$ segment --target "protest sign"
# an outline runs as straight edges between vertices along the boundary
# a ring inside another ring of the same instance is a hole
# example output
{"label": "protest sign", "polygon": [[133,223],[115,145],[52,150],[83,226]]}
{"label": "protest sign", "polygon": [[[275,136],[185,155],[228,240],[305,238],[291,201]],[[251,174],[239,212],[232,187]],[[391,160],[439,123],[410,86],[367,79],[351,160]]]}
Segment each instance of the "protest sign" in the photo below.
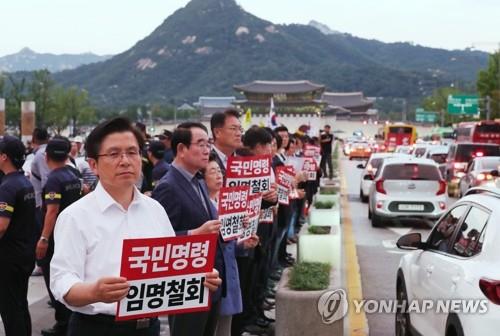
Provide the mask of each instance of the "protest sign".
{"label": "protest sign", "polygon": [[252,194],[264,192],[270,190],[271,176],[271,172],[272,168],[271,163],[271,155],[263,155],[261,156],[237,157],[229,157],[226,172],[226,187],[232,187],[246,185],[250,187],[250,193]]}
{"label": "protest sign", "polygon": [[261,194],[254,194],[249,196],[247,214],[248,214],[249,222],[248,226],[245,228],[243,228],[243,232],[238,239],[238,243],[244,241],[248,239],[257,232],[259,221],[261,206],[262,198]]}
{"label": "protest sign", "polygon": [[222,188],[219,193],[218,210],[219,219],[222,223],[220,232],[224,241],[236,239],[243,233],[243,219],[247,214],[249,190],[250,186],[240,186],[236,187]]}
{"label": "protest sign", "polygon": [[125,320],[152,317],[167,314],[176,314],[209,310],[210,306],[209,291],[204,285],[206,273],[212,272],[215,258],[217,239],[216,234],[158,238],[124,239],[123,244],[120,276],[127,278],[130,288],[127,296],[118,303],[117,308],[116,320]]}

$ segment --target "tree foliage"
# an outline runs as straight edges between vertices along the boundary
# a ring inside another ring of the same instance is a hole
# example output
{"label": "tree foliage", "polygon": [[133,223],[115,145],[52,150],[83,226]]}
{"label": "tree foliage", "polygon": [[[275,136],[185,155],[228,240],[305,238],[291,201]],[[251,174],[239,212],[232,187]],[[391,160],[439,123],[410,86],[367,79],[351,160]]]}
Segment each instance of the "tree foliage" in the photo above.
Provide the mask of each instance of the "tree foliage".
{"label": "tree foliage", "polygon": [[[477,83],[477,89],[481,97],[484,98],[488,96],[491,98],[491,118],[500,118],[500,50],[495,53],[490,55],[488,66],[488,68],[479,72]],[[485,107],[483,104],[483,109]]]}

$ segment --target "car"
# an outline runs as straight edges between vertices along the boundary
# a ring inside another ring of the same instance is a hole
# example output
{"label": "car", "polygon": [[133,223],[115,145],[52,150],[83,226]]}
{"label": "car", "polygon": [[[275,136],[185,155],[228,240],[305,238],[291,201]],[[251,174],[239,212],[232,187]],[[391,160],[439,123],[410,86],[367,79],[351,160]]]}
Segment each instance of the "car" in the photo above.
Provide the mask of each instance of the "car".
{"label": "car", "polygon": [[398,145],[394,151],[394,153],[405,154],[412,154],[413,147],[411,146],[403,145]]}
{"label": "car", "polygon": [[349,152],[349,160],[351,160],[354,158],[363,159],[367,159],[371,156],[372,150],[367,142],[356,142],[352,144],[352,145]]}
{"label": "car", "polygon": [[450,147],[449,146],[441,145],[435,145],[437,146],[432,146],[427,153],[427,158],[432,160],[436,162],[443,177],[444,179],[446,172],[446,161]]}
{"label": "car", "polygon": [[387,153],[373,153],[370,157],[366,164],[358,164],[356,168],[363,169],[361,176],[360,189],[360,198],[363,203],[367,203],[371,185],[378,169],[382,163],[384,159],[398,156],[402,156],[405,154]]}
{"label": "car", "polygon": [[[471,189],[446,212],[435,225],[427,239],[423,242],[420,233],[414,232],[400,237],[396,244],[401,249],[410,251],[402,256],[396,274],[396,288],[397,308],[395,316],[395,335],[424,335],[428,336],[447,335],[497,335],[500,325],[500,246],[500,188],[475,187]],[[467,311],[467,307],[459,304],[458,309],[446,309],[436,314],[436,308],[423,311],[408,310],[409,305],[418,301],[432,299],[435,304],[444,307],[451,302],[463,302],[464,305],[477,304],[478,308],[474,311]]]}
{"label": "car", "polygon": [[430,151],[433,146],[432,144],[426,143],[418,143],[420,144],[416,144],[413,146],[412,155],[418,158],[418,157],[422,157],[424,158],[426,157],[428,152]]}
{"label": "car", "polygon": [[472,187],[483,185],[495,186],[496,175],[498,177],[498,170],[500,166],[500,156],[492,156],[490,157],[477,157],[472,160],[469,164],[465,172],[465,175],[460,179],[459,186],[459,196],[464,195],[466,191]]}
{"label": "car", "polygon": [[469,162],[475,157],[492,156],[500,156],[500,148],[498,144],[484,143],[461,142],[463,143],[456,143],[450,146],[447,159],[446,158],[445,178],[447,182],[448,194],[451,197],[457,197],[459,192],[459,184],[460,180],[464,175]]}
{"label": "car", "polygon": [[437,164],[433,160],[403,156],[385,159],[376,174],[370,189],[368,207],[368,216],[373,227],[381,227],[386,220],[408,218],[422,218],[428,221],[436,221],[446,209],[446,184],[439,171]]}

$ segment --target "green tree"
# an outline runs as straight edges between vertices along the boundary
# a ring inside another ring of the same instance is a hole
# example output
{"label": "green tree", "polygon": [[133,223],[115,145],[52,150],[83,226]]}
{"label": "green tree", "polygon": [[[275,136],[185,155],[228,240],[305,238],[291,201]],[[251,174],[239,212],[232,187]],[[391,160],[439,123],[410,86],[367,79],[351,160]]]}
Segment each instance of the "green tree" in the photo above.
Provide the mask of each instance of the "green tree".
{"label": "green tree", "polygon": [[74,87],[69,88],[57,87],[53,91],[53,103],[48,111],[48,115],[47,119],[48,125],[52,126],[58,134],[67,127],[70,126],[70,136],[74,136],[76,132],[77,127],[81,125],[86,125],[90,124],[96,120],[95,110],[90,105],[87,92]]}
{"label": "green tree", "polygon": [[40,126],[45,126],[46,122],[45,119],[48,111],[51,107],[52,101],[52,91],[54,86],[54,82],[49,71],[47,70],[34,71],[32,80],[29,84],[29,93],[30,97],[36,104],[36,124]]}
{"label": "green tree", "polygon": [[460,120],[461,117],[454,116],[447,113],[447,103],[449,94],[450,95],[456,94],[460,91],[456,88],[450,87],[443,87],[435,90],[432,95],[425,98],[422,102],[421,106],[427,111],[435,111],[441,113],[445,112],[445,117],[444,121],[446,125],[449,125]]}
{"label": "green tree", "polygon": [[[481,97],[484,98],[487,96],[491,97],[491,118],[500,118],[500,50],[495,53],[491,54],[489,60],[488,68],[479,72],[477,83],[477,89]],[[483,110],[485,110],[485,107],[483,103]]]}
{"label": "green tree", "polygon": [[27,78],[23,77],[19,80],[14,79],[14,77],[10,75],[6,75],[10,84],[9,90],[6,95],[6,124],[13,126],[16,125],[21,129],[20,125],[21,115],[21,101],[28,101],[28,95],[26,91],[26,79]]}

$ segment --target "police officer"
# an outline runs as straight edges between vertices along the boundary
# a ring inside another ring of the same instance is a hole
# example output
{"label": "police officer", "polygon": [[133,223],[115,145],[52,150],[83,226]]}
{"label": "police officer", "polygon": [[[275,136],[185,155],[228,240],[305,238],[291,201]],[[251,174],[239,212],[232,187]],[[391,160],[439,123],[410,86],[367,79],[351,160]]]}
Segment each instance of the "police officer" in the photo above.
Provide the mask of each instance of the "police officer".
{"label": "police officer", "polygon": [[65,305],[55,300],[50,289],[50,262],[53,256],[54,246],[53,233],[57,217],[68,206],[80,198],[81,194],[81,183],[79,179],[66,164],[71,146],[69,140],[65,138],[59,137],[50,140],[47,145],[46,150],[46,159],[48,167],[51,171],[47,178],[47,182],[43,189],[43,207],[44,223],[41,235],[36,248],[36,256],[43,271],[43,275],[52,304],[55,309],[55,315],[56,323],[52,328],[42,330],[42,335],[46,336],[53,335],[65,335],[67,326],[71,312]]}
{"label": "police officer", "polygon": [[19,139],[6,135],[0,142],[0,169],[5,175],[0,186],[0,313],[4,326],[6,336],[14,335],[19,336],[31,335],[31,322],[27,299],[29,277],[34,267],[35,259],[36,228],[35,217],[35,194],[33,186],[25,176],[21,169],[25,159],[25,147]]}

